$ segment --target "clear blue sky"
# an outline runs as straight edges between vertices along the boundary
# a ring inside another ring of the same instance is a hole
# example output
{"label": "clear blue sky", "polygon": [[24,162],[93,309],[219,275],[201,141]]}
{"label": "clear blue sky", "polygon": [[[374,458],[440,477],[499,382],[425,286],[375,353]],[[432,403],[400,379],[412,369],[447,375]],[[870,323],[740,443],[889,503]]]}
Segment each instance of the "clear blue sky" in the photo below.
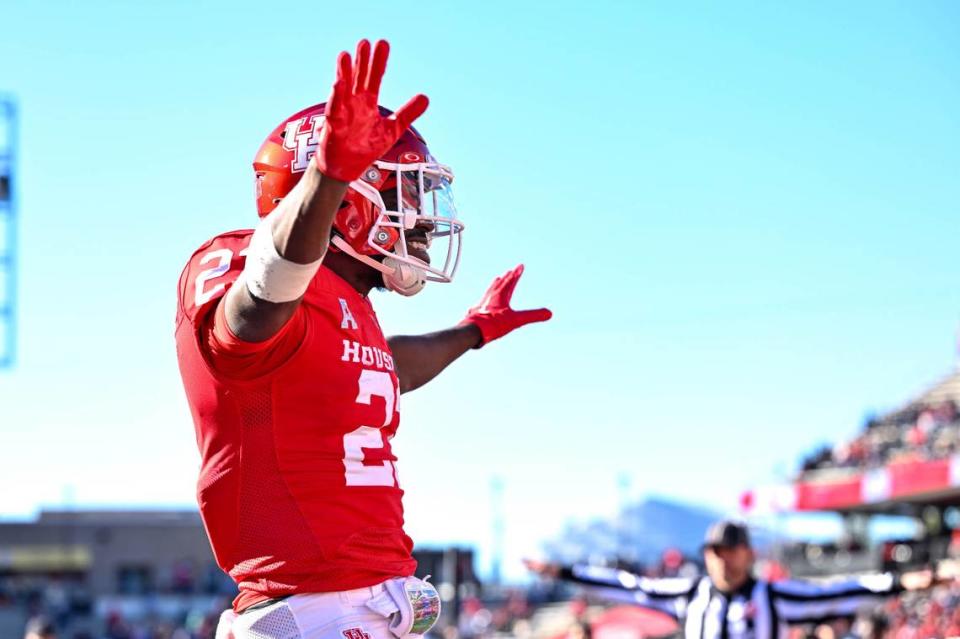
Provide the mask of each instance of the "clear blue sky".
{"label": "clear blue sky", "polygon": [[566,519],[613,512],[618,501],[618,474],[629,473],[631,497],[657,493],[729,510],[740,490],[790,472],[804,449],[854,434],[867,410],[889,408],[952,369],[960,298],[957,246],[960,207],[960,5],[952,2],[656,3],[408,3],[118,2],[6,2],[0,5],[0,89],[17,95],[22,116],[20,361],[17,370],[0,374],[3,444],[0,448],[0,515],[19,516],[70,497],[76,505],[191,505],[198,457],[176,367],[172,336],[176,279],[189,253],[213,233],[254,224],[252,156],[265,134],[288,114],[327,97],[337,52],[363,36],[388,38],[394,46],[381,101],[392,108],[421,90],[433,103],[419,125],[437,156],[456,171],[455,191],[467,228],[462,270],[454,284],[433,286],[413,300],[378,295],[375,301],[387,332],[425,331],[456,322],[498,273],[522,261],[528,266],[515,298],[519,305],[550,305],[556,318],[464,358],[431,385],[405,398],[397,447],[411,533],[420,542],[490,542],[490,477],[504,478],[508,562],[531,551]]}

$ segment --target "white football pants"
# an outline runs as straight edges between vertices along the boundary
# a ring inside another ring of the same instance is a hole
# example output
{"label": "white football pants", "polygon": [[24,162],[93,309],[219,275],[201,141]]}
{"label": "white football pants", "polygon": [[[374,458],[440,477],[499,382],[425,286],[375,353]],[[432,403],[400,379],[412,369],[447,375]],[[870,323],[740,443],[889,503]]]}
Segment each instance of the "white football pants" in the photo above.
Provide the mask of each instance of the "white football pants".
{"label": "white football pants", "polygon": [[305,594],[294,595],[268,606],[238,615],[230,608],[222,613],[217,629],[216,639],[397,639],[389,629],[389,619],[366,607],[366,602],[385,591],[382,584],[376,586],[341,592]]}

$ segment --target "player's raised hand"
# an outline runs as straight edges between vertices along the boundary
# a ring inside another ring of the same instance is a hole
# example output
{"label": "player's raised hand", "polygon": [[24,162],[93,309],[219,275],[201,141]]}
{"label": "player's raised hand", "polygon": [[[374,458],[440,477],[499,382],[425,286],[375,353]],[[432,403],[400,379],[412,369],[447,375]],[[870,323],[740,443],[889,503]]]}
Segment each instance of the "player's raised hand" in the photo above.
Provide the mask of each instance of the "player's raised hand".
{"label": "player's raised hand", "polygon": [[479,328],[482,338],[478,347],[497,339],[518,328],[527,324],[549,320],[552,316],[552,312],[545,308],[517,311],[509,306],[515,287],[525,267],[521,264],[494,280],[487,292],[478,304],[470,309],[461,324],[474,324]]}
{"label": "player's raised hand", "polygon": [[390,116],[383,116],[378,107],[378,96],[389,53],[389,44],[384,40],[378,40],[372,51],[370,42],[364,38],[358,43],[354,60],[346,51],[338,55],[336,80],[325,110],[325,119],[315,157],[317,167],[323,175],[346,182],[354,181],[377,159],[392,147],[403,133],[428,107],[428,98],[420,93]]}

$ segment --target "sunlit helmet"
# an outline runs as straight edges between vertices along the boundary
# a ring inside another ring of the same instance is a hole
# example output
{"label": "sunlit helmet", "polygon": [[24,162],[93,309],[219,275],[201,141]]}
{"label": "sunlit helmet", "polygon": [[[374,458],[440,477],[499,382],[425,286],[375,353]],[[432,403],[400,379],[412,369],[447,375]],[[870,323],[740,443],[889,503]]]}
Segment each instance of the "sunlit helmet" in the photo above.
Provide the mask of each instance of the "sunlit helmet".
{"label": "sunlit helmet", "polygon": [[[450,282],[454,277],[461,253],[463,224],[457,219],[451,186],[454,176],[450,168],[435,161],[420,134],[410,126],[390,150],[366,169],[360,178],[351,182],[333,224],[332,246],[381,271],[387,288],[405,295],[412,295],[421,290],[427,281]],[[258,150],[253,164],[256,177],[256,197],[258,212],[261,217],[267,216],[297,183],[309,166],[318,144],[324,118],[324,103],[297,112],[274,129]],[[408,242],[424,242],[429,249],[430,262],[410,254]],[[391,112],[380,106],[381,113],[387,116]]]}

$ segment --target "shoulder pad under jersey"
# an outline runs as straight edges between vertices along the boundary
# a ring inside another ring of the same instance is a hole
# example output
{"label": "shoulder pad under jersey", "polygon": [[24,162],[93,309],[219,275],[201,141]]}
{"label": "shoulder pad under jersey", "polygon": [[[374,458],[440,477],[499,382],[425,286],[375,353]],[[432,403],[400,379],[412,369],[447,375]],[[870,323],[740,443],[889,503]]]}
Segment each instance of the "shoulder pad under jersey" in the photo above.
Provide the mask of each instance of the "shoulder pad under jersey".
{"label": "shoulder pad under jersey", "polygon": [[198,249],[189,260],[181,275],[178,288],[178,323],[183,316],[195,326],[224,294],[242,272],[245,263],[246,253],[253,230],[240,230],[222,234],[210,240]]}

